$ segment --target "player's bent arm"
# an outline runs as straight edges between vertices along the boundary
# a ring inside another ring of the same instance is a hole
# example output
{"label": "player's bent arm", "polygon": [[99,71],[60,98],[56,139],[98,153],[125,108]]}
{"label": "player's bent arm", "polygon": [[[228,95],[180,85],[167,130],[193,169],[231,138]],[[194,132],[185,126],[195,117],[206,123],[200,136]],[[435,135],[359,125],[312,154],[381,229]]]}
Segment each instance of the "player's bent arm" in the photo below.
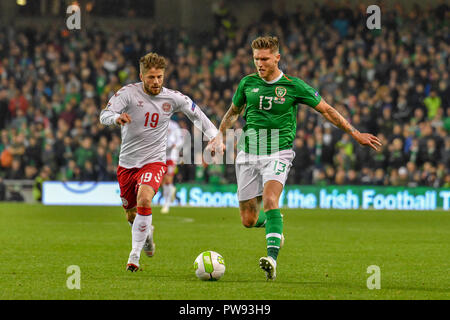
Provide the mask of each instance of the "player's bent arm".
{"label": "player's bent arm", "polygon": [[100,122],[105,125],[115,125],[113,124],[123,125],[132,121],[128,114],[124,112],[129,104],[129,96],[131,87],[129,85],[124,87],[119,90],[112,96],[108,102],[107,106],[101,111],[100,118]]}
{"label": "player's bent arm", "polygon": [[127,113],[122,113],[120,114],[110,110],[105,109],[101,111],[100,118],[100,122],[105,125],[114,125],[112,124],[119,125],[123,125],[131,122],[131,118],[130,117]]}
{"label": "player's bent arm", "polygon": [[219,127],[219,132],[223,134],[222,135],[224,138],[226,134],[226,130],[231,128],[237,120],[238,119],[241,112],[243,110],[244,106],[238,107],[232,103],[230,107],[224,116]]}
{"label": "player's bent arm", "polygon": [[327,103],[322,98],[319,104],[315,108],[315,110],[321,113],[328,121],[332,123],[339,128],[351,135],[356,141],[362,145],[370,147],[378,151],[378,147],[382,145],[380,140],[377,137],[367,133],[361,133],[356,129],[335,109]]}
{"label": "player's bent arm", "polygon": [[105,109],[102,110],[100,114],[100,122],[104,125],[110,125],[117,124],[117,120],[120,116],[120,114],[113,111],[109,110],[105,108]]}

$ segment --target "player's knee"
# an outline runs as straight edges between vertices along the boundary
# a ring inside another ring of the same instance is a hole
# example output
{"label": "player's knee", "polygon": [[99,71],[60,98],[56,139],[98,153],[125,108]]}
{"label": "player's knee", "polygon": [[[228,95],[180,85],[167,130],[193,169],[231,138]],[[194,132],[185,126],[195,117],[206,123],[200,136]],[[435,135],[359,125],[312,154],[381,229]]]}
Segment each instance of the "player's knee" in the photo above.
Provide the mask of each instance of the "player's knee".
{"label": "player's knee", "polygon": [[140,207],[145,207],[150,208],[151,206],[152,199],[154,194],[151,189],[147,188],[143,188],[145,189],[140,190],[137,197],[137,206]]}
{"label": "player's knee", "polygon": [[140,197],[137,202],[139,207],[143,207],[150,208],[151,206],[151,198],[145,197]]}

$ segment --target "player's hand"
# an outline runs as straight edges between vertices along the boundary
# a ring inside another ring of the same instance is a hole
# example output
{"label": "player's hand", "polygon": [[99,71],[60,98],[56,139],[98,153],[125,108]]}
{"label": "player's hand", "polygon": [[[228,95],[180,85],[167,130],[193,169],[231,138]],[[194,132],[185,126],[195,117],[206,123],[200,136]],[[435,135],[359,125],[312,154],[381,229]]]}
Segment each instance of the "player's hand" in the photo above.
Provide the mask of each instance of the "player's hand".
{"label": "player's hand", "polygon": [[364,146],[368,146],[375,150],[375,151],[379,151],[382,144],[379,138],[371,134],[367,133],[358,133],[358,134],[354,136],[355,140],[359,143]]}
{"label": "player's hand", "polygon": [[223,137],[221,133],[218,133],[217,136],[210,140],[207,146],[208,149],[210,149],[212,154],[218,153],[220,155],[224,154],[225,146],[223,142]]}
{"label": "player's hand", "polygon": [[120,125],[125,125],[123,124],[129,123],[131,122],[131,118],[127,113],[123,113],[116,119],[116,123]]}

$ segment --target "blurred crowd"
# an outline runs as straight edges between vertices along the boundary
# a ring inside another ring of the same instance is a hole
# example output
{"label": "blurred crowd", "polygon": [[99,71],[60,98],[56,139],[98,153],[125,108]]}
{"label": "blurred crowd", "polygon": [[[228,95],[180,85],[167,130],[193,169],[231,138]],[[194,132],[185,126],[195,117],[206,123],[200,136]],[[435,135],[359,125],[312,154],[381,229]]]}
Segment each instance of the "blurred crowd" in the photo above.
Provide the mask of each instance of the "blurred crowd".
{"label": "blurred crowd", "polygon": [[[318,90],[323,98],[361,131],[376,134],[384,144],[380,152],[358,146],[352,138],[327,122],[310,107],[299,105],[297,135],[294,144],[296,155],[287,184],[386,185],[450,187],[450,109],[449,62],[450,58],[448,6],[443,3],[436,7],[414,7],[407,10],[400,5],[389,10],[382,7],[382,30],[369,30],[366,26],[366,6],[350,6],[316,5],[311,13],[299,7],[294,11],[279,10],[264,12],[259,20],[245,27],[239,26],[228,10],[217,8],[215,29],[200,38],[186,31],[150,23],[148,28],[135,30],[120,28],[104,29],[93,27],[71,32],[38,26],[25,29],[3,26],[0,33],[0,175],[5,179],[49,179],[77,181],[115,181],[120,147],[120,128],[100,125],[98,115],[111,96],[124,85],[139,81],[138,59],[152,50],[168,58],[165,86],[188,94],[217,126],[230,104],[234,91],[242,77],[255,71],[252,60],[250,42],[259,35],[277,35],[281,43],[280,67],[286,74],[299,77]],[[235,183],[234,165],[203,165],[179,165],[176,182]],[[192,130],[192,125],[183,114],[175,114],[174,118],[182,128]],[[241,118],[236,127],[244,126]]]}

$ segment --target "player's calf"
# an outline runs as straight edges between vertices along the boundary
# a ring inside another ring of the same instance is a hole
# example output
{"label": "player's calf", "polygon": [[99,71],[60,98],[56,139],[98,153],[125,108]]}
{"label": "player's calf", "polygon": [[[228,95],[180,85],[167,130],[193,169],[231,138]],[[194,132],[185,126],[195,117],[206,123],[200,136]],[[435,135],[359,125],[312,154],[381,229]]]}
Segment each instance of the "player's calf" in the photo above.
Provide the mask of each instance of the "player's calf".
{"label": "player's calf", "polygon": [[261,202],[260,196],[252,199],[241,201],[239,202],[240,208],[240,212],[242,224],[247,228],[258,227],[263,227],[266,221],[266,217],[264,211],[260,210],[260,200]]}
{"label": "player's calf", "polygon": [[241,221],[244,227],[249,228],[250,228],[254,227],[257,221],[257,217],[255,213],[249,212],[244,211],[243,213],[241,210]]}
{"label": "player's calf", "polygon": [[125,210],[127,220],[130,225],[131,226],[132,226],[136,216],[137,210],[137,209],[135,206],[134,208],[128,209]]}
{"label": "player's calf", "polygon": [[276,261],[281,245],[281,243],[284,242],[283,231],[283,219],[281,213],[279,209],[273,209],[266,212],[267,215],[266,234],[267,252],[269,257],[271,257]]}

